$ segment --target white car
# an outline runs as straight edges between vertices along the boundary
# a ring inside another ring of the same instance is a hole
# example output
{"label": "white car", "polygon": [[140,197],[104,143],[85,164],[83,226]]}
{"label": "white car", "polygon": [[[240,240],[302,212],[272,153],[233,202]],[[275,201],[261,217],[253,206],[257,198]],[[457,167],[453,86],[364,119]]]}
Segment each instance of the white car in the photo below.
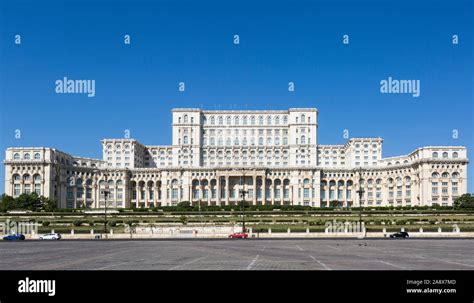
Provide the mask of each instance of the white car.
{"label": "white car", "polygon": [[61,239],[61,235],[58,233],[49,233],[51,234],[46,234],[42,236],[39,237],[40,240],[57,240]]}

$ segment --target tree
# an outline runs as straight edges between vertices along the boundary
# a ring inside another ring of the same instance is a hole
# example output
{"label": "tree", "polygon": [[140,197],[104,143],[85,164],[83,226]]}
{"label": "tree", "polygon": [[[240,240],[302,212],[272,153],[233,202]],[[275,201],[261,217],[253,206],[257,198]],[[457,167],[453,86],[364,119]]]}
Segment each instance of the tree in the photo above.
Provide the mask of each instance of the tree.
{"label": "tree", "polygon": [[3,194],[0,199],[0,212],[5,212],[9,210],[14,209],[16,206],[16,200],[12,197],[5,194]]}
{"label": "tree", "polygon": [[184,225],[186,225],[188,222],[188,218],[186,216],[182,215],[180,218],[181,223]]}
{"label": "tree", "polygon": [[57,210],[57,205],[56,201],[45,197],[41,197],[41,202],[42,208],[43,210],[48,212],[52,212],[56,210]]}
{"label": "tree", "polygon": [[456,209],[469,208],[474,208],[474,196],[470,194],[465,194],[455,199],[457,200],[454,201],[454,206]]}

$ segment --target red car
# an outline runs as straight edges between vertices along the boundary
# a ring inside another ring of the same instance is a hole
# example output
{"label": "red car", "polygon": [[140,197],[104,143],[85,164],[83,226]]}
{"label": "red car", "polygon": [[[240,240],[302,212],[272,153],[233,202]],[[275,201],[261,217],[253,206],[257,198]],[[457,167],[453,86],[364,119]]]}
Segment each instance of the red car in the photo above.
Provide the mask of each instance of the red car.
{"label": "red car", "polygon": [[228,236],[229,238],[233,238],[244,239],[248,238],[248,234],[247,233],[243,233],[239,232],[241,233],[234,233]]}

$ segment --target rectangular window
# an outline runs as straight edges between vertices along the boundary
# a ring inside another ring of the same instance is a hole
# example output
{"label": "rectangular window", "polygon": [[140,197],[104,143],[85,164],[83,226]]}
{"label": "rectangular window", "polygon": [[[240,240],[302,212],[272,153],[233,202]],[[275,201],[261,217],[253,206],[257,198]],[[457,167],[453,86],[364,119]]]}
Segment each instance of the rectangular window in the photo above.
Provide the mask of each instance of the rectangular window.
{"label": "rectangular window", "polygon": [[36,194],[41,195],[41,184],[36,184],[34,185],[35,189],[34,190]]}
{"label": "rectangular window", "polygon": [[73,192],[72,188],[68,188],[67,191],[67,195],[66,195],[68,200],[70,200],[74,199]]}
{"label": "rectangular window", "polygon": [[15,184],[14,187],[14,196],[19,196],[20,194],[20,184]]}
{"label": "rectangular window", "polygon": [[83,189],[84,188],[80,187],[78,188],[77,189],[77,198],[79,199],[83,198]]}
{"label": "rectangular window", "polygon": [[266,191],[266,199],[270,199],[271,197],[271,190],[267,188]]}
{"label": "rectangular window", "polygon": [[276,188],[278,189],[275,189],[275,199],[280,199],[281,195],[280,197],[280,189]]}
{"label": "rectangular window", "polygon": [[178,189],[172,189],[172,197],[170,198],[174,199],[178,199]]}

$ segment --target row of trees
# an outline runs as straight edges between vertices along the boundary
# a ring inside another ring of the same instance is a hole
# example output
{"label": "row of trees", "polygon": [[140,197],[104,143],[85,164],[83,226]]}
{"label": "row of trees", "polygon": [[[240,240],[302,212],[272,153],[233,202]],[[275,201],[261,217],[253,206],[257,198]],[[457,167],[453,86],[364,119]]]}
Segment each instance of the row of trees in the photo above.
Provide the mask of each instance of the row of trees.
{"label": "row of trees", "polygon": [[50,199],[39,195],[33,192],[28,194],[22,194],[15,198],[4,194],[0,196],[0,212],[5,212],[13,210],[19,210],[42,211],[47,211],[49,212],[57,210],[57,205],[56,201]]}
{"label": "row of trees", "polygon": [[454,207],[457,209],[470,209],[474,208],[474,195],[468,194],[464,194],[456,199],[454,202]]}
{"label": "row of trees", "polygon": [[[32,193],[28,194],[23,194],[15,198],[4,194],[0,196],[0,212],[4,212],[12,210],[48,211],[49,212],[58,210],[56,201],[36,194],[37,193]],[[246,201],[245,204],[245,208],[249,210],[271,210],[277,208],[283,210],[308,210],[312,207],[306,206],[290,206],[292,205],[270,206],[255,206]],[[474,195],[468,194],[464,194],[456,199],[454,203],[454,209],[474,209]],[[200,207],[197,205],[192,205],[188,202],[182,202],[174,207],[160,207],[168,210],[187,211],[197,211]],[[234,206],[208,206],[202,205],[200,210],[207,211],[217,211],[222,209],[229,210],[235,208],[239,209],[243,203],[239,203]]]}

